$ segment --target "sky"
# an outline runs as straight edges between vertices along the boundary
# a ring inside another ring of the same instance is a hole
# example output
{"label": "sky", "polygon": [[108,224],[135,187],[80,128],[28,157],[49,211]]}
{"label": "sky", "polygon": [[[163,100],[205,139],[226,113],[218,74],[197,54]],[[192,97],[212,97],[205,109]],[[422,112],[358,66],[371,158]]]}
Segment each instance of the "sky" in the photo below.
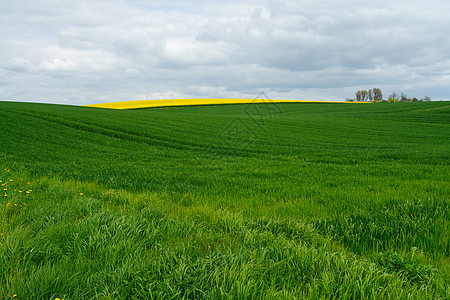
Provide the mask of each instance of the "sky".
{"label": "sky", "polygon": [[0,0],[0,100],[9,100],[80,105],[116,101],[151,99],[194,98],[255,98],[262,92],[273,99],[320,100],[342,100],[355,97],[355,92],[360,89],[381,88],[386,99],[392,92],[418,98],[429,96],[433,100],[450,99],[450,0],[390,0],[366,1],[340,0],[328,1],[306,0],[239,1],[173,0],[157,1],[135,0]]}

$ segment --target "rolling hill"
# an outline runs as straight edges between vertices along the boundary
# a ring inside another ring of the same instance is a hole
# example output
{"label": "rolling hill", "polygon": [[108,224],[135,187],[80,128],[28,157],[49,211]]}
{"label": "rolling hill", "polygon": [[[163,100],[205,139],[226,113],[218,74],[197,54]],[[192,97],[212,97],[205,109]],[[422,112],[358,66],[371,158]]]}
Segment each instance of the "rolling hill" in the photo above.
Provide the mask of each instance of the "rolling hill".
{"label": "rolling hill", "polygon": [[448,102],[411,103],[381,103],[366,105],[352,105],[341,103],[271,103],[173,107],[165,109],[114,110],[102,108],[26,103],[0,102],[0,178],[3,192],[0,196],[0,297],[24,299],[157,298],[255,299],[342,298],[446,299],[449,295],[449,191],[450,107]]}

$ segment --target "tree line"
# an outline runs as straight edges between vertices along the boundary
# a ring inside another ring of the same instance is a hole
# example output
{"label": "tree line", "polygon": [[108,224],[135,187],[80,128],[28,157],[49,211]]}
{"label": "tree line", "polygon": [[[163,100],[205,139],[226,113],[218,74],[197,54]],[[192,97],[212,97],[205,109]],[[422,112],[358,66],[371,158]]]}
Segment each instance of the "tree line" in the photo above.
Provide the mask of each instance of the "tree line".
{"label": "tree line", "polygon": [[370,102],[412,102],[431,101],[430,97],[426,96],[423,98],[419,99],[415,97],[409,97],[405,94],[401,92],[399,96],[395,91],[387,99],[383,99],[383,94],[380,88],[374,88],[367,90],[358,90],[355,94],[355,99],[347,99],[347,101]]}

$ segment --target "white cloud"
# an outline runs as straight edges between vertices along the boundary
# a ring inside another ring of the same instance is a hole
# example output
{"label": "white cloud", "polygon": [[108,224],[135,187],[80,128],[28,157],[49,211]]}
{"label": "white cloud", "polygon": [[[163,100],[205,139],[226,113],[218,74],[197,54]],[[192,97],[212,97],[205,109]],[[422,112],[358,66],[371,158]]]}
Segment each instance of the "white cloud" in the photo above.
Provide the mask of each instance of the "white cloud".
{"label": "white cloud", "polygon": [[212,44],[195,40],[191,38],[177,38],[179,39],[167,40],[161,52],[161,57],[167,64],[177,66],[202,65],[226,63],[228,48],[232,48],[223,43],[219,42],[215,44]]}
{"label": "white cloud", "polygon": [[16,57],[10,57],[6,62],[3,67],[8,70],[10,71],[17,72],[25,72],[30,70],[31,66],[30,62],[27,60],[22,58]]}
{"label": "white cloud", "polygon": [[[0,99],[72,103],[76,104],[148,98],[219,97],[253,97],[263,90],[272,98],[344,99],[352,96],[356,89],[379,87],[387,94],[394,90],[421,97],[425,94],[435,98],[449,98],[450,88],[448,84],[450,43],[447,37],[450,26],[450,3],[446,1],[364,1],[342,0],[329,2],[281,0],[253,1],[186,1],[178,0],[160,1],[130,0],[68,1],[44,0],[34,1],[16,0],[2,4],[0,15]],[[70,81],[61,79],[70,75]]]}
{"label": "white cloud", "polygon": [[57,58],[52,60],[51,61],[47,60],[42,61],[39,65],[39,68],[44,71],[57,72],[62,72],[73,71],[77,69],[78,68],[77,64],[70,60],[62,60]]}

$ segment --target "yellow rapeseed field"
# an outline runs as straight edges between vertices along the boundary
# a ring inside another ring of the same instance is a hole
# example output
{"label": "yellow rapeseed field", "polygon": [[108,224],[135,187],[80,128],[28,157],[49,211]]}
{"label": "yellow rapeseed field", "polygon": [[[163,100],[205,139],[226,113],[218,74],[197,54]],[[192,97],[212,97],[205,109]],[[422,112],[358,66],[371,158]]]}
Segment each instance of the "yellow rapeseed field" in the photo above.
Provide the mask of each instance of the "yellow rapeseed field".
{"label": "yellow rapeseed field", "polygon": [[334,101],[320,101],[298,100],[284,100],[262,99],[233,99],[211,98],[201,98],[197,99],[176,99],[154,100],[147,100],[127,101],[104,103],[88,105],[85,105],[89,107],[94,107],[116,109],[132,109],[147,108],[158,107],[179,106],[202,105],[232,104],[259,103],[279,103],[286,102],[284,103],[295,102],[318,102],[325,103],[323,102],[334,103],[348,103],[350,102]]}

